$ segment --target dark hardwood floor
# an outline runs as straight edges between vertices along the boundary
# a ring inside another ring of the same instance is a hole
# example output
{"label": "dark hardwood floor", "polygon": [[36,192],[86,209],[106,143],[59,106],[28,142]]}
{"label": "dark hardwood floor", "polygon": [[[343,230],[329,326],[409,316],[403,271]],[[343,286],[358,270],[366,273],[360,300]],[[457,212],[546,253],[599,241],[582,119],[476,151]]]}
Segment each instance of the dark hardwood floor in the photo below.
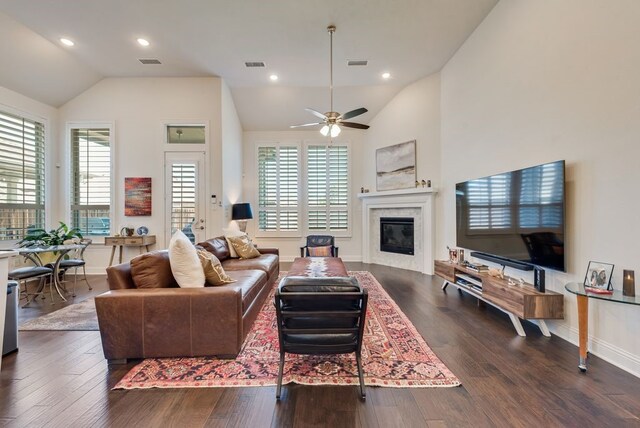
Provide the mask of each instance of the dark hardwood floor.
{"label": "dark hardwood floor", "polygon": [[[640,426],[640,380],[594,356],[590,357],[588,374],[581,374],[577,367],[577,348],[558,337],[544,338],[535,326],[526,323],[527,338],[517,336],[507,316],[491,308],[478,307],[475,299],[451,289],[446,293],[440,290],[441,281],[437,278],[388,267],[348,263],[349,270],[370,270],[415,325],[433,350],[463,383],[461,387],[451,388],[401,389],[368,387],[366,402],[360,401],[356,387],[287,385],[281,403],[275,401],[275,387],[111,391],[112,386],[136,363],[109,367],[103,357],[98,332],[20,332],[20,351],[4,358],[0,375],[0,426],[59,426],[70,427],[111,426],[115,427],[170,426],[198,427],[203,426],[255,427],[270,426],[392,427],[499,426],[511,427],[594,426]],[[88,291],[85,284],[79,282],[76,302],[107,290],[105,277],[91,277],[93,292]],[[48,299],[20,312],[21,321],[61,308],[62,304],[50,305]]]}

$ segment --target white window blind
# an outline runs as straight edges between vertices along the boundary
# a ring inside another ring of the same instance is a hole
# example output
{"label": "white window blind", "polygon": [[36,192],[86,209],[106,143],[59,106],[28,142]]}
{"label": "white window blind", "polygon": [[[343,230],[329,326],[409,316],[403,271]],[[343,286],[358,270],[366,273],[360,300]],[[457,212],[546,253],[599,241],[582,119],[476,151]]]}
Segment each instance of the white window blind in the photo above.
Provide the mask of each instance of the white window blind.
{"label": "white window blind", "polygon": [[564,181],[562,163],[557,162],[543,165],[539,168],[531,168],[523,171],[521,180],[519,216],[519,227],[524,228],[559,228],[563,222],[563,191]]}
{"label": "white window blind", "polygon": [[71,225],[80,230],[83,235],[106,236],[110,234],[111,178],[111,152],[110,129],[106,128],[73,128],[71,132]]}
{"label": "white window blind", "polygon": [[171,234],[177,230],[182,230],[191,241],[195,243],[195,236],[192,229],[192,225],[195,219],[196,207],[196,193],[197,189],[196,176],[196,165],[193,163],[172,163],[171,174]]}
{"label": "white window blind", "polygon": [[511,193],[511,179],[509,174],[501,174],[485,178],[470,181],[467,186],[469,205],[469,228],[472,230],[498,230],[511,228],[512,224],[510,207]]}
{"label": "white window blind", "polygon": [[0,240],[14,240],[21,239],[31,230],[38,228],[44,228],[45,224],[44,204],[45,180],[44,136],[45,130],[42,123],[17,116],[12,114],[0,112]]}
{"label": "white window blind", "polygon": [[349,226],[349,167],[348,150],[347,146],[331,145],[309,145],[307,149],[307,183],[308,231],[347,231]]}
{"label": "white window blind", "polygon": [[299,229],[299,150],[297,146],[262,146],[258,147],[258,226],[260,231],[295,231]]}

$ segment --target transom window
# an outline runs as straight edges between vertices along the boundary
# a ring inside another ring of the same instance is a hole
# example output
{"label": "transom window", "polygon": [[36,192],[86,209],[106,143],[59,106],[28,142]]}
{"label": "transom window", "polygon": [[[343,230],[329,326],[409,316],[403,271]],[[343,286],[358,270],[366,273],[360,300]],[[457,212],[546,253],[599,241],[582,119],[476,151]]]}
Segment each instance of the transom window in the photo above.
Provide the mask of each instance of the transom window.
{"label": "transom window", "polygon": [[45,227],[45,159],[44,152],[45,128],[43,123],[0,111],[0,240],[17,240],[21,239],[34,229]]}

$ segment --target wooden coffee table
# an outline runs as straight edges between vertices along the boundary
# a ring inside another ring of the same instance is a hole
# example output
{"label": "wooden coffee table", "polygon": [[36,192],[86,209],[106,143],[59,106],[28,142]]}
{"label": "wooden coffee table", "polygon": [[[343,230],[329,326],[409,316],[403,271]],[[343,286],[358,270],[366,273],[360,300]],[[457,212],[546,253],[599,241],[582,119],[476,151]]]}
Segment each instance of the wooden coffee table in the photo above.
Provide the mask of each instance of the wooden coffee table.
{"label": "wooden coffee table", "polygon": [[296,258],[293,263],[286,276],[322,277],[347,277],[348,273],[344,264],[340,258],[334,257],[306,257],[302,258]]}

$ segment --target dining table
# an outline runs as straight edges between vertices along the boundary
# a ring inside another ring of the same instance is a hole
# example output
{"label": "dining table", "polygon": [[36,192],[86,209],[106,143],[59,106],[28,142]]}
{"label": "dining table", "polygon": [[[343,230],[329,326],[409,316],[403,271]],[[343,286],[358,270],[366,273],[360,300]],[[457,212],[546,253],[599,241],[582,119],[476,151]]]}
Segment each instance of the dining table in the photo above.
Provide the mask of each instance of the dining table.
{"label": "dining table", "polygon": [[[82,249],[84,245],[78,244],[61,244],[63,245],[39,246],[23,247],[18,249],[19,254],[30,260],[38,266],[52,265],[53,269],[53,284],[56,291],[63,301],[68,300],[63,296],[63,291],[66,292],[66,288],[62,284],[60,280],[60,264],[64,258],[69,252]],[[56,256],[52,262],[47,262],[41,258],[44,253],[52,253]]]}

